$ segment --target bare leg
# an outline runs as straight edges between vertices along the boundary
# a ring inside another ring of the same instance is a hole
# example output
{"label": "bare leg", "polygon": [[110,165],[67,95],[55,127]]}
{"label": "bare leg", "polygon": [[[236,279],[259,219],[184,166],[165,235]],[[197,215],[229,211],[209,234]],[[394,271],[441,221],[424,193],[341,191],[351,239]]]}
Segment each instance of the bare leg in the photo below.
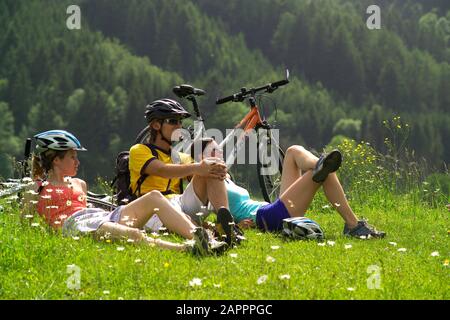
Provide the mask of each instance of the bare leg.
{"label": "bare leg", "polygon": [[139,229],[135,228],[128,227],[117,223],[111,222],[105,222],[96,232],[96,236],[97,238],[108,235],[112,240],[129,239],[134,240],[135,243],[142,243],[147,244],[151,246],[157,246],[165,249],[181,251],[185,251],[188,247],[184,244],[179,244],[166,241],[159,239],[154,239],[149,237],[142,233]]}
{"label": "bare leg", "polygon": [[310,170],[295,181],[280,197],[280,199],[286,207],[291,217],[299,217],[304,216],[307,209],[312,201],[315,194],[320,187],[320,185],[312,180],[312,170]]}
{"label": "bare leg", "polygon": [[[284,194],[289,187],[294,185],[301,176],[303,172],[314,168],[318,159],[318,158],[301,146],[294,145],[288,148],[283,165],[283,171],[280,194]],[[327,178],[323,184],[324,193],[332,205],[335,206],[347,225],[351,228],[357,225],[357,219],[347,201],[342,187],[335,173],[331,173]],[[302,194],[303,190],[298,185],[296,190],[297,196],[293,190],[289,198],[284,198],[292,202],[285,203],[286,206],[291,215],[294,214],[298,215],[301,212],[305,212],[307,208],[306,203],[310,204],[311,200],[308,201],[308,197],[295,205],[294,200],[295,198]],[[299,206],[298,211],[293,209],[292,205]],[[290,208],[293,212],[291,213]]]}
{"label": "bare leg", "polygon": [[325,194],[327,198],[330,202],[337,210],[347,225],[350,229],[356,226],[358,222],[358,220],[348,203],[343,189],[337,177],[336,173],[331,173],[323,183],[323,189]]}
{"label": "bare leg", "polygon": [[318,160],[318,158],[301,146],[293,145],[287,149],[285,157],[283,164],[283,172],[281,182],[280,190],[280,194],[283,194],[290,186],[294,184],[297,179],[300,178],[303,173],[314,168]]}
{"label": "bare leg", "polygon": [[153,214],[157,214],[164,225],[170,230],[182,236],[187,239],[192,239],[192,235],[191,230],[196,227],[190,219],[182,212],[176,210],[164,196],[159,191],[152,191],[130,203],[123,208],[121,214],[121,220],[118,222],[123,225],[132,226],[138,228],[142,228],[151,217]]}
{"label": "bare leg", "polygon": [[192,180],[194,191],[199,199],[206,205],[208,200],[210,201],[213,207],[217,210],[221,207],[229,208],[228,204],[228,200],[226,188],[225,183],[223,180],[212,178],[205,178],[198,176],[194,176]]}

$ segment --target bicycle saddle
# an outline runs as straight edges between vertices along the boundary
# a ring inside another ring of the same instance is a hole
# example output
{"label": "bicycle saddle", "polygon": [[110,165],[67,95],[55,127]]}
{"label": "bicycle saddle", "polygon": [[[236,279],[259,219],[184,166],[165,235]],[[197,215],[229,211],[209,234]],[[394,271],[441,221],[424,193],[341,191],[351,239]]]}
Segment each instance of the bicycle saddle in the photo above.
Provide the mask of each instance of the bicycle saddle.
{"label": "bicycle saddle", "polygon": [[193,86],[186,84],[181,84],[183,85],[175,86],[173,89],[173,91],[178,97],[183,98],[190,95],[200,96],[205,94],[205,91],[201,89],[195,88]]}

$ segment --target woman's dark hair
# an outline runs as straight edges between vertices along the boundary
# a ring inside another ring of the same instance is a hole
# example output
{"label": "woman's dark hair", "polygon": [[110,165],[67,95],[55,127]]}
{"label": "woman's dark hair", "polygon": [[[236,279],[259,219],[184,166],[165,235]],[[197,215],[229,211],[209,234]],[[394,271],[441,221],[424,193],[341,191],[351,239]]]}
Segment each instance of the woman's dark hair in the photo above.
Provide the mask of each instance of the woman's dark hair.
{"label": "woman's dark hair", "polygon": [[52,150],[50,149],[38,155],[33,155],[32,160],[32,180],[44,179],[48,172],[48,171],[52,169],[53,160],[57,157],[63,159],[68,151],[69,150]]}
{"label": "woman's dark hair", "polygon": [[[201,153],[203,153],[206,147],[209,143],[213,141],[213,138],[205,137],[206,138],[201,138],[201,139],[194,142],[191,147],[191,158],[195,160],[193,161],[197,161],[200,159],[196,159],[196,155],[197,157],[199,153],[198,146],[201,142]],[[194,153],[197,151],[197,154]]]}

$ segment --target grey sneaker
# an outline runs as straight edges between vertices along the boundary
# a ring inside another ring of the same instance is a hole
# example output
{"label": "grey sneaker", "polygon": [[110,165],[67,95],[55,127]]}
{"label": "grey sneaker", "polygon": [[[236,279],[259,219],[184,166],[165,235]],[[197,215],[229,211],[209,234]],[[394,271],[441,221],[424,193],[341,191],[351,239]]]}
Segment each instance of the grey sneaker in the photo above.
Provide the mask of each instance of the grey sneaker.
{"label": "grey sneaker", "polygon": [[197,227],[193,232],[193,236],[194,244],[192,248],[192,254],[198,256],[205,256],[209,255],[209,248],[208,243],[209,239],[205,229],[201,227]]}
{"label": "grey sneaker", "polygon": [[369,237],[378,238],[384,238],[386,234],[386,233],[382,231],[378,231],[373,227],[368,224],[367,221],[363,220],[359,220],[357,226],[352,229],[349,229],[346,224],[344,227],[344,231],[343,232],[345,236],[349,236],[359,238],[371,238]]}
{"label": "grey sneaker", "polygon": [[234,245],[235,240],[233,236],[233,232],[234,220],[230,212],[227,208],[223,207],[221,207],[217,212],[217,219],[216,228],[218,232],[220,237],[223,238],[226,243],[230,246]]}
{"label": "grey sneaker", "polygon": [[213,238],[211,238],[208,243],[210,252],[215,255],[219,255],[224,253],[229,247],[227,243],[222,241],[219,241]]}
{"label": "grey sneaker", "polygon": [[313,175],[312,180],[317,183],[323,183],[329,174],[336,171],[340,166],[342,162],[342,155],[339,150],[334,150],[329,153],[320,157],[313,171]]}
{"label": "grey sneaker", "polygon": [[207,230],[201,227],[197,227],[194,232],[193,235],[194,244],[192,248],[192,254],[198,256],[206,256],[214,254],[218,255],[226,251],[228,247],[227,243],[220,241],[215,240],[213,237],[209,237]]}
{"label": "grey sneaker", "polygon": [[229,210],[222,206],[217,213],[217,217],[216,230],[219,239],[222,239],[231,247],[235,245],[239,245],[242,241],[246,239],[241,229],[235,224],[234,219]]}

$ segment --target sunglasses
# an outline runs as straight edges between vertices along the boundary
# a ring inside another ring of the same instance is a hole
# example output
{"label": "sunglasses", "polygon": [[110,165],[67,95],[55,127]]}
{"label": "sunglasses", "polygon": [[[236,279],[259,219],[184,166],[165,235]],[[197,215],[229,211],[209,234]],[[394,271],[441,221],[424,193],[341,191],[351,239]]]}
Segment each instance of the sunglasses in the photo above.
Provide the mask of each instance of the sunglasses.
{"label": "sunglasses", "polygon": [[183,121],[182,119],[174,118],[166,118],[168,119],[164,119],[163,122],[168,124],[171,125],[182,125],[182,121]]}

